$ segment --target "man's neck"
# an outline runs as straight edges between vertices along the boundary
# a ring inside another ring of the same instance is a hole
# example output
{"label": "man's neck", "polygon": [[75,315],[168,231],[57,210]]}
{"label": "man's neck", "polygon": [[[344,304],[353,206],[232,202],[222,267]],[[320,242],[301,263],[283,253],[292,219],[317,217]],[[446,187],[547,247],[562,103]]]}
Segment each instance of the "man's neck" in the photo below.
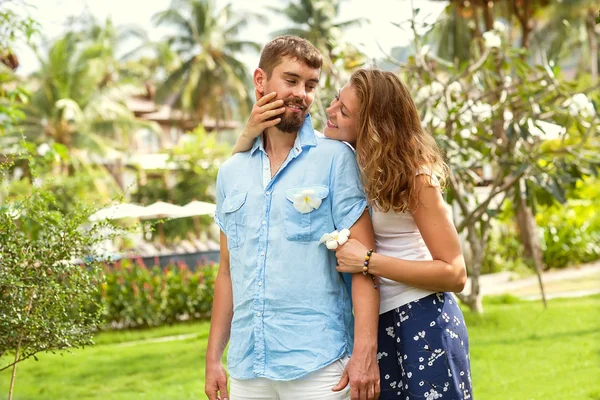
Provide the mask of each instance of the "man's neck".
{"label": "man's neck", "polygon": [[263,145],[266,152],[269,156],[282,157],[286,157],[289,152],[294,145],[298,133],[294,134],[280,131],[279,129],[272,127],[264,131],[263,138]]}

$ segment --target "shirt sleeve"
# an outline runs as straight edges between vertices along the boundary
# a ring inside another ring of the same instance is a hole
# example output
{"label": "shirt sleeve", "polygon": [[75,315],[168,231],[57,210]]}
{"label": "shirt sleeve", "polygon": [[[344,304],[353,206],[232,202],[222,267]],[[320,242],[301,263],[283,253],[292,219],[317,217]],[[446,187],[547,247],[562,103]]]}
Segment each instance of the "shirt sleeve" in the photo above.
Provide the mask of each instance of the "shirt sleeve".
{"label": "shirt sleeve", "polygon": [[425,166],[421,166],[423,167],[420,167],[416,174],[417,176],[422,175],[426,175],[430,177],[430,184],[435,187],[439,187],[440,185],[438,178],[435,175],[432,171],[431,168]]}
{"label": "shirt sleeve", "polygon": [[330,179],[331,184],[330,191],[332,198],[332,206],[333,218],[336,229],[338,230],[351,228],[364,212],[367,206],[366,196],[360,178],[359,170],[356,162],[354,154],[348,147],[344,147],[335,161],[334,167],[331,172],[332,175]]}
{"label": "shirt sleeve", "polygon": [[226,235],[227,233],[225,226],[222,210],[222,207],[225,196],[224,195],[223,184],[222,169],[219,169],[217,176],[216,187],[216,208],[214,218],[215,222]]}

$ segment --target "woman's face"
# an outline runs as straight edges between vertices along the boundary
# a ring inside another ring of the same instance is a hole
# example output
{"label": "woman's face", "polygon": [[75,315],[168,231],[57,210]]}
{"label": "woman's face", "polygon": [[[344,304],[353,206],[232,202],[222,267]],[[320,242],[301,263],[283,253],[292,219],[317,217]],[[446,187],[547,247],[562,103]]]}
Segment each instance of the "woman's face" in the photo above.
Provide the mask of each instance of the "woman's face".
{"label": "woman's face", "polygon": [[356,142],[358,133],[358,123],[359,101],[354,89],[349,83],[340,90],[340,91],[326,110],[328,116],[328,120],[324,131],[324,135],[329,138],[348,142],[354,146]]}

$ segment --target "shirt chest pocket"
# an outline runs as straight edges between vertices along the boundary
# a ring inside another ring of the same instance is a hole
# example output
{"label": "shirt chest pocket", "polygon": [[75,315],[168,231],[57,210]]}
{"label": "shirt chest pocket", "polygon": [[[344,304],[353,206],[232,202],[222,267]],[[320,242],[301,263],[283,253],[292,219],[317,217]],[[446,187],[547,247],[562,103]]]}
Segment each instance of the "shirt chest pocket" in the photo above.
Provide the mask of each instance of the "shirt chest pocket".
{"label": "shirt chest pocket", "polygon": [[245,238],[246,210],[245,204],[247,195],[246,191],[241,193],[237,193],[227,196],[223,202],[222,208],[227,232],[227,239],[228,249],[233,249],[238,247],[244,242]]}
{"label": "shirt chest pocket", "polygon": [[312,185],[288,189],[286,192],[286,202],[284,220],[284,234],[287,240],[307,242],[310,241],[318,241],[323,234],[328,232],[331,222],[331,211],[327,199],[329,192],[329,187],[322,185]]}

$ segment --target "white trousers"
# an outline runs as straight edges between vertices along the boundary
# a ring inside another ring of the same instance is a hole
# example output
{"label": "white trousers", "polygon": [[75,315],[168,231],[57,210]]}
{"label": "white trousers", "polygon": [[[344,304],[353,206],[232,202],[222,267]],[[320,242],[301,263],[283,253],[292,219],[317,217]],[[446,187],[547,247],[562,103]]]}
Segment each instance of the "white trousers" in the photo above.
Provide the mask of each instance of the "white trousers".
{"label": "white trousers", "polygon": [[333,392],[332,389],[339,381],[349,359],[347,356],[321,369],[313,372],[299,379],[288,381],[276,381],[263,378],[258,378],[247,380],[230,379],[230,394],[231,400],[343,400],[350,399],[350,387],[349,385],[340,392]]}

